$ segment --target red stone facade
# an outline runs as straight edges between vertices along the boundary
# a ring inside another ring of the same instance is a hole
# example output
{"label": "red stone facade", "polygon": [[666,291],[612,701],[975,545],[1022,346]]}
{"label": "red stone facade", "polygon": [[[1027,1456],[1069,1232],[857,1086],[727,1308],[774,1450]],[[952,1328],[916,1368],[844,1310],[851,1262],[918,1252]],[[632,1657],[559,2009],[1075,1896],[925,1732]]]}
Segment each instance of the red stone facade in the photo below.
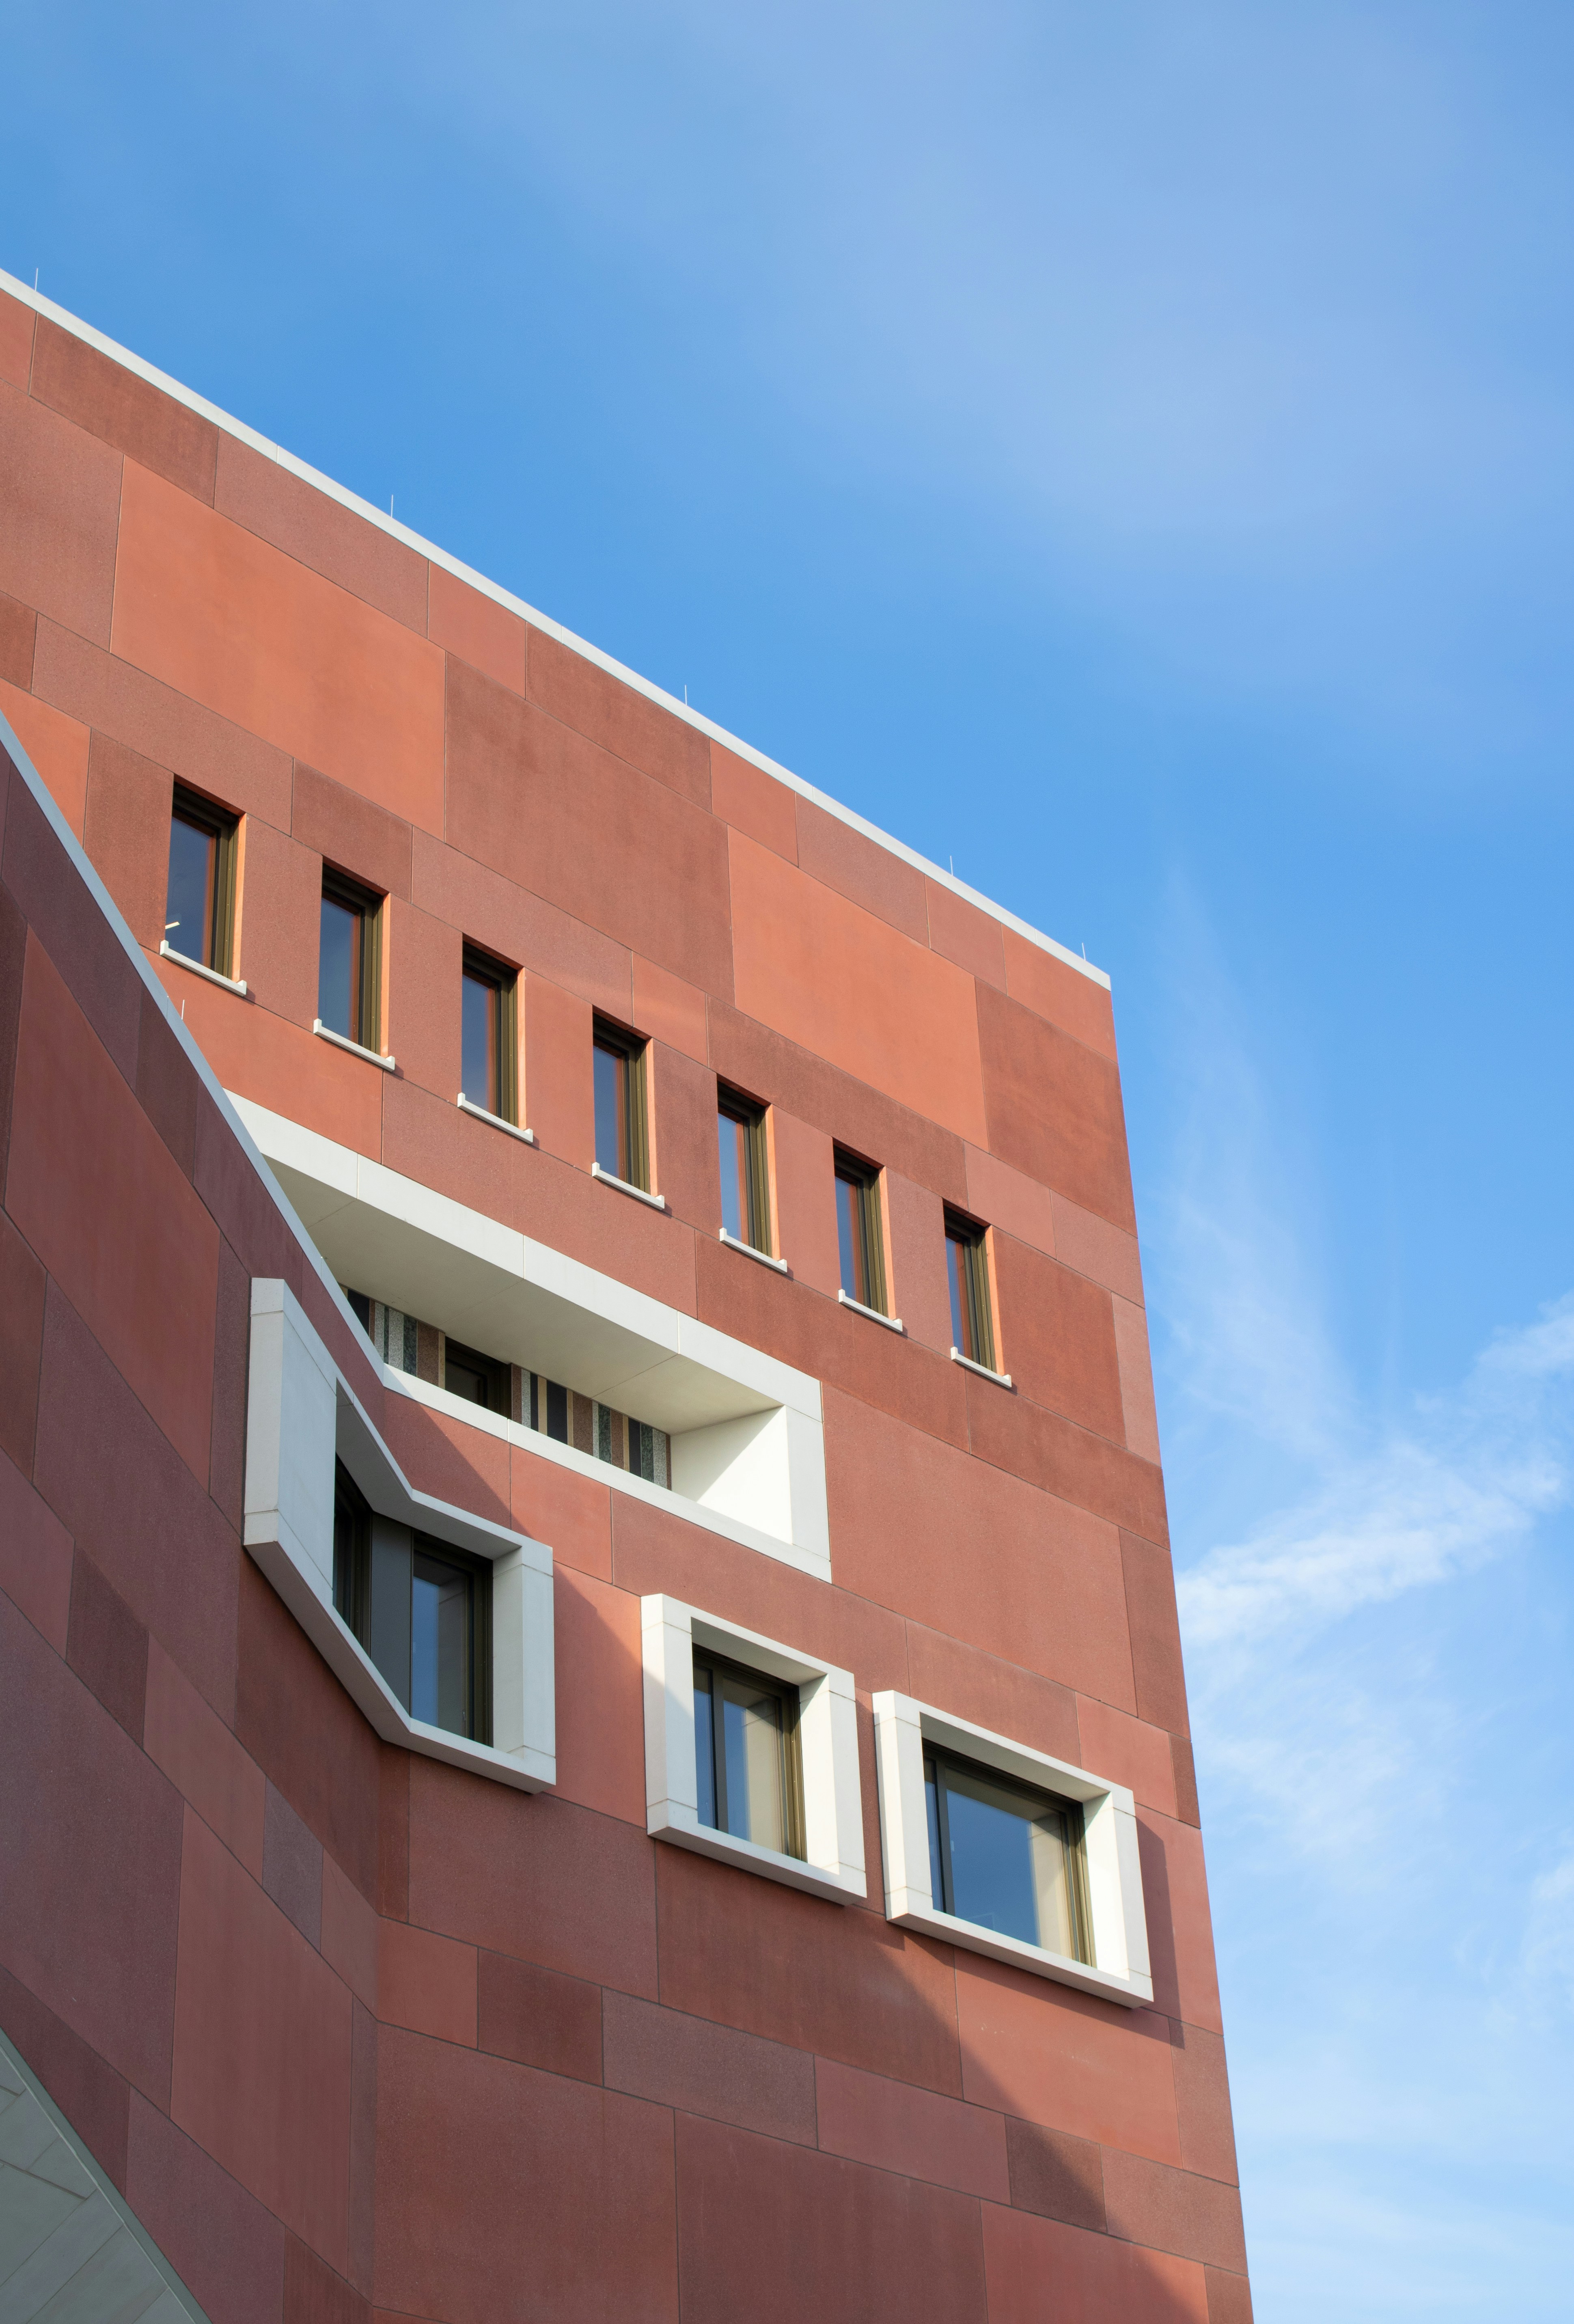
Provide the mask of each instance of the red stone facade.
{"label": "red stone facade", "polygon": [[[1247,2324],[1250,2308],[1112,1019],[1106,989],[634,687],[23,302],[0,297],[0,706],[174,1007],[163,1010],[29,782],[0,758],[0,2023],[217,2324],[405,2317],[447,2324],[624,2319]],[[389,1391],[174,1027],[181,1018],[222,1085],[798,1368],[822,1383],[833,1582],[824,1582]],[[549,1543],[556,1561],[557,1785],[529,1795],[380,1742],[241,1546],[251,1279],[284,1277],[415,1484]],[[1131,1787],[1138,1810],[1155,2004],[1130,2010],[892,1925],[885,1917],[870,1696],[893,1688]],[[858,1688],[868,1901],[838,1905],[647,1836],[639,1600],[658,1591],[847,1667]],[[158,958],[175,780],[241,816],[237,997]],[[384,892],[386,1074],[315,1038],[318,906],[324,859]],[[456,1112],[461,945],[470,939],[520,968],[524,1147]],[[592,1179],[591,1025],[598,1009],[649,1037],[653,1164],[665,1213],[620,1199]],[[716,1076],[769,1102],[778,1276],[720,1244]],[[896,1336],[839,1306],[833,1141],[880,1162]],[[987,1221],[1005,1390],[951,1362],[944,1204]]]}

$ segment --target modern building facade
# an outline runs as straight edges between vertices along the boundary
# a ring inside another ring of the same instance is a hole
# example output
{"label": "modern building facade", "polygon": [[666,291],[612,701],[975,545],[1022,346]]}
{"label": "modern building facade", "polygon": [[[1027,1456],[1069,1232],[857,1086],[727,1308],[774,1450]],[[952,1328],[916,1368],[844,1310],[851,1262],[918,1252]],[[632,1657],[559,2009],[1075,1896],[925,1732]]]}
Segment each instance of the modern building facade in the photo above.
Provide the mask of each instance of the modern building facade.
{"label": "modern building facade", "polygon": [[1003,2324],[1242,2324],[1251,2315],[1109,993],[1103,975],[39,299],[7,282],[0,310],[0,2264],[15,2316],[207,2315],[217,2324],[947,2319]]}

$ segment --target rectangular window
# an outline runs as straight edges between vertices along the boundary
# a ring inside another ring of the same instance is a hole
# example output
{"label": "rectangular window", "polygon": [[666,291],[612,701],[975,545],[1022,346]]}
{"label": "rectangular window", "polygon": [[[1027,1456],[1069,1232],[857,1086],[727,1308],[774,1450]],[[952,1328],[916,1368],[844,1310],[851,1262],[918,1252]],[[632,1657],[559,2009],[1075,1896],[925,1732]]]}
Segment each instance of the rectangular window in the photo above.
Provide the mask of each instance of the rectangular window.
{"label": "rectangular window", "polygon": [[381,964],[381,897],[325,866],[320,915],[318,1018],[322,1026],[371,1050],[380,1049]]}
{"label": "rectangular window", "polygon": [[796,1690],[729,1662],[695,1652],[694,1658],[694,1699],[699,1822],[765,1848],[802,1859],[805,1854]]}
{"label": "rectangular window", "polygon": [[933,1750],[924,1757],[933,1896],[939,1909],[974,1924],[1075,1960],[1091,1961],[1088,1936],[1091,1925],[1085,1879],[1082,1807],[982,1767]]}
{"label": "rectangular window", "polygon": [[837,1148],[835,1152],[835,1185],[842,1289],[849,1298],[884,1314],[887,1311],[878,1170]]}
{"label": "rectangular window", "polygon": [[164,940],[170,950],[227,977],[233,975],[233,964],[238,825],[235,817],[178,784],[174,790],[170,829]]}
{"label": "rectangular window", "polygon": [[428,1725],[488,1744],[492,1738],[492,1568],[487,1562],[373,1515],[341,1462],[336,1464],[334,1605],[410,1716]]}
{"label": "rectangular window", "polygon": [[728,1234],[762,1252],[770,1253],[769,1203],[764,1108],[725,1086],[718,1086],[718,1139],[723,1225]]}
{"label": "rectangular window", "polygon": [[991,1370],[997,1370],[984,1227],[948,1210],[945,1214],[946,1250],[953,1348],[962,1356]]}
{"label": "rectangular window", "polygon": [[464,948],[462,984],[462,1093],[470,1103],[511,1122],[518,1122],[517,974],[470,945]]}
{"label": "rectangular window", "polygon": [[597,1017],[594,1024],[594,1075],[595,1161],[603,1172],[649,1191],[649,1169],[646,1097],[646,1042]]}
{"label": "rectangular window", "polygon": [[490,1411],[509,1417],[511,1403],[510,1365],[463,1345],[448,1337],[444,1342],[444,1385],[447,1391]]}

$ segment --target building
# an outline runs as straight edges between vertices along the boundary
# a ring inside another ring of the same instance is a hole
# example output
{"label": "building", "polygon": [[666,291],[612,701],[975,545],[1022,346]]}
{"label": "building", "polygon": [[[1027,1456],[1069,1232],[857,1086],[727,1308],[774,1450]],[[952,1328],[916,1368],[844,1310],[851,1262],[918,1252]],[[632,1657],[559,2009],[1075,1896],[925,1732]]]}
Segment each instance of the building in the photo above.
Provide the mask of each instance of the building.
{"label": "building", "polygon": [[229,2320],[779,2319],[1240,2324],[1250,2311],[1108,980],[19,286],[0,302],[0,1757],[5,1790],[0,1895],[0,2242],[9,2314]]}

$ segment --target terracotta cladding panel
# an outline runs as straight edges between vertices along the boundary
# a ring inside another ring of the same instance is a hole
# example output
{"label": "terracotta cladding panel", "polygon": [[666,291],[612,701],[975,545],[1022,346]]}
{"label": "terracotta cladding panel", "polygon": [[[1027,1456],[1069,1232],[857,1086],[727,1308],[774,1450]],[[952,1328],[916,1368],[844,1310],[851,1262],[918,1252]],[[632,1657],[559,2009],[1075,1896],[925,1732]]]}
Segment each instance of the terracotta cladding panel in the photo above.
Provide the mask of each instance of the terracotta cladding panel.
{"label": "terracotta cladding panel", "polygon": [[1245,2271],[1246,2256],[1238,2192],[1232,2187],[1131,2155],[1111,2151],[1105,2157],[1104,2181],[1109,2231],[1132,2242],[1229,2270]]}
{"label": "terracotta cladding panel", "polygon": [[[445,1107],[445,1125],[453,1134],[462,1066],[463,941],[458,930],[395,899],[386,906],[388,1019],[385,1046],[398,1058],[400,1084],[407,1091],[412,1084],[436,1095]],[[465,1126],[487,1135],[483,1125],[472,1121]],[[492,1145],[504,1142],[492,1133]]]}
{"label": "terracotta cladding panel", "polygon": [[[169,771],[105,735],[95,734],[91,741],[83,838],[90,859],[139,943],[155,953],[165,935],[172,780]],[[167,931],[176,949],[190,949],[194,939],[179,928]]]}
{"label": "terracotta cladding panel", "polygon": [[711,802],[713,814],[790,861],[796,861],[796,796],[788,788],[713,740],[711,746]]}
{"label": "terracotta cladding panel", "polygon": [[259,1572],[247,1560],[241,1568],[239,1606],[239,1673],[235,1718],[237,1740],[368,1898],[376,1895],[378,1865],[379,1753],[377,1739]]}
{"label": "terracotta cladding panel", "polygon": [[133,2095],[130,2109],[125,2193],[138,2218],[210,2316],[222,2316],[227,2324],[281,2324],[286,2231],[271,2211],[161,2112]]}
{"label": "terracotta cladding panel", "polygon": [[981,1145],[987,1142],[973,982],[965,973],[735,831],[730,836],[736,1002],[742,1011],[916,1111]]}
{"label": "terracotta cladding panel", "polygon": [[0,1969],[0,2025],[115,2185],[124,2191],[126,2184],[127,2137],[131,2092],[128,2083],[93,2049],[13,1977]]}
{"label": "terracotta cladding panel", "polygon": [[374,1159],[381,1158],[383,1072],[267,1010],[232,995],[167,961],[158,961],[154,970],[200,1045],[221,1085]]}
{"label": "terracotta cladding panel", "polygon": [[162,681],[410,821],[440,833],[443,811],[443,655],[433,644],[231,521],[132,465],[123,492],[115,580],[114,651]]}
{"label": "terracotta cladding panel", "polygon": [[908,1674],[906,1691],[918,1700],[1074,1765],[1082,1764],[1076,1698],[1071,1690],[997,1655],[990,1655],[961,1640],[909,1620],[907,1626]]}
{"label": "terracotta cladding panel", "polygon": [[730,999],[732,992],[725,829],[685,797],[462,664],[450,661],[447,682],[447,837],[453,844],[701,990]]}
{"label": "terracotta cladding panel", "polygon": [[[41,945],[111,1060],[128,1083],[134,1080],[143,988],[139,978],[111,927],[69,865],[42,811],[19,777],[9,785],[4,832],[4,882],[32,931],[27,948],[30,955]],[[25,979],[19,973],[14,991],[23,991]]]}
{"label": "terracotta cladding panel", "polygon": [[936,881],[925,880],[929,944],[973,975],[1004,991],[1006,986],[1002,924]]}
{"label": "terracotta cladding panel", "polygon": [[627,949],[464,853],[418,832],[414,835],[413,901],[509,964],[550,979],[562,989],[626,1022],[631,1017],[631,956]]}
{"label": "terracotta cladding panel", "polygon": [[603,1989],[586,1981],[484,1950],[478,1957],[479,2048],[551,2073],[593,2083],[602,2081]]}
{"label": "terracotta cladding panel", "polygon": [[795,799],[798,863],[804,872],[922,945],[930,942],[925,876],[902,858],[801,796]]}
{"label": "terracotta cladding panel", "polygon": [[77,838],[82,839],[86,809],[90,736],[87,727],[0,679],[0,708]]}
{"label": "terracotta cladding panel", "polygon": [[536,1538],[552,1544],[555,1562],[604,1579],[611,1578],[611,1488],[578,1475],[517,1444],[511,1448],[511,1522]]}
{"label": "terracotta cladding panel", "polygon": [[32,1473],[38,1407],[46,1296],[46,1271],[11,1222],[0,1213],[0,1446],[24,1477]]}
{"label": "terracotta cladding panel", "polygon": [[1020,1394],[1118,1443],[1125,1443],[1121,1371],[1110,1294],[1022,1243],[1003,1236],[995,1244],[995,1279],[999,1300],[1001,1365],[1011,1373]]}
{"label": "terracotta cladding panel", "polygon": [[1148,1916],[1155,2006],[1191,2024],[1219,2034],[1221,2024],[1201,1836],[1195,1829],[1142,1808],[1137,1817],[1145,1900]]}
{"label": "terracotta cladding panel", "polygon": [[1181,2154],[1168,2020],[1154,2010],[1129,2012],[969,1953],[957,1952],[956,1982],[964,2095],[972,2103],[1159,2162],[1178,2165]]}
{"label": "terracotta cladding panel", "polygon": [[1134,1231],[1134,1215],[1118,1070],[1113,1063],[1021,1006],[981,983],[978,988],[978,1025],[990,1134],[977,1139],[1003,1160],[1128,1231]]}
{"label": "terracotta cladding panel", "polygon": [[428,567],[428,634],[434,641],[517,694],[525,693],[528,627],[520,618],[435,563]]}
{"label": "terracotta cladding panel", "polygon": [[1010,929],[1003,928],[1007,990],[1014,998],[1112,1061],[1116,1055],[1110,990]]}
{"label": "terracotta cladding panel", "polygon": [[[9,1457],[0,1457],[0,1587],[19,1612],[63,1658],[67,1646],[72,1572],[72,1544],[69,1535]],[[7,1393],[11,1383],[0,1374],[0,1397]],[[28,1434],[31,1466],[31,1422]]]}
{"label": "terracotta cladding panel", "polygon": [[216,509],[281,551],[407,626],[424,632],[427,627],[427,565],[424,558],[282,466],[230,435],[219,435],[214,501]]}
{"label": "terracotta cladding panel", "polygon": [[707,810],[711,804],[709,742],[704,735],[593,661],[539,631],[529,631],[527,669],[529,698],[556,718]]}
{"label": "terracotta cladding panel", "polygon": [[983,1222],[1050,1257],[1056,1254],[1052,1197],[1047,1189],[980,1149],[970,1146],[966,1153],[966,1209]]}
{"label": "terracotta cladding panel", "polygon": [[1149,1539],[1168,1540],[1160,1470],[1116,1444],[1023,1397],[1004,1394],[990,1382],[969,1381],[967,1394],[971,1448],[984,1460],[1116,1525],[1130,1526]]}
{"label": "terracotta cladding panel", "polygon": [[0,383],[0,501],[7,513],[0,536],[0,589],[101,646],[109,642],[122,467],[122,456],[36,401]]}
{"label": "terracotta cladding panel", "polygon": [[318,855],[382,892],[408,900],[411,886],[411,826],[373,801],[299,762],[295,765],[291,831],[296,840]]}
{"label": "terracotta cladding panel", "polygon": [[982,2215],[990,2324],[1040,2324],[1045,2314],[1044,2287],[1053,2283],[1057,2312],[1082,2324],[1210,2324],[1208,2292],[1201,2266],[1174,2256],[1146,2251],[1115,2238],[1015,2209],[986,2205]]}
{"label": "terracotta cladding panel", "polygon": [[36,319],[32,309],[0,292],[0,380],[25,392],[27,389],[32,360]]}
{"label": "terracotta cladding panel", "polygon": [[654,1184],[676,1216],[709,1238],[719,1235],[721,1211],[715,1077],[706,1067],[681,1052],[655,1040],[648,1051],[647,1070],[651,1094],[650,1115]]}
{"label": "terracotta cladding panel", "polygon": [[999,2114],[820,2059],[815,2067],[819,2143],[821,2149],[956,2190],[1002,2201],[1010,2200],[1004,2119]]}
{"label": "terracotta cladding panel", "polygon": [[212,503],[219,433],[212,423],[86,342],[41,318],[37,327],[31,380],[32,396],[200,501]]}
{"label": "terracotta cladding panel", "polygon": [[815,2144],[815,2064],[805,2052],[633,1997],[608,1993],[603,2003],[604,2080],[609,2088],[803,2144]]}
{"label": "terracotta cladding panel", "polygon": [[703,991],[636,955],[632,961],[632,1021],[638,1028],[704,1065],[708,1056],[706,997]]}
{"label": "terracotta cladding panel", "polygon": [[639,1601],[627,1591],[566,1567],[556,1572],[556,1651],[562,1676],[557,1693],[557,1788],[559,1796],[643,1828],[645,1817],[642,1676]]}
{"label": "terracotta cladding panel", "polygon": [[32,608],[8,595],[0,595],[0,678],[26,695],[32,683],[38,617]]}

